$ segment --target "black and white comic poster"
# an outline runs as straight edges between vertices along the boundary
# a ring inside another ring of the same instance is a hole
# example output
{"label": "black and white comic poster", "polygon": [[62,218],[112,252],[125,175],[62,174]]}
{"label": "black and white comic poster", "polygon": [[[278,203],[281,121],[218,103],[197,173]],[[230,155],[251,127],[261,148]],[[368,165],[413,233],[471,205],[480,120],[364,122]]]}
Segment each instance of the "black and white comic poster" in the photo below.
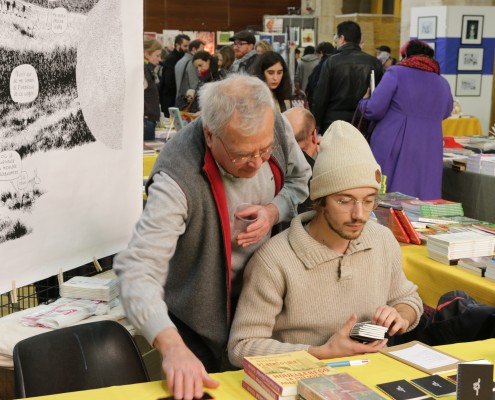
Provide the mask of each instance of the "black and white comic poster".
{"label": "black and white comic poster", "polygon": [[100,258],[118,252],[126,246],[142,208],[142,8],[142,1],[112,0],[0,0],[0,274],[0,294],[10,291],[13,285],[19,287],[89,262],[94,257]]}

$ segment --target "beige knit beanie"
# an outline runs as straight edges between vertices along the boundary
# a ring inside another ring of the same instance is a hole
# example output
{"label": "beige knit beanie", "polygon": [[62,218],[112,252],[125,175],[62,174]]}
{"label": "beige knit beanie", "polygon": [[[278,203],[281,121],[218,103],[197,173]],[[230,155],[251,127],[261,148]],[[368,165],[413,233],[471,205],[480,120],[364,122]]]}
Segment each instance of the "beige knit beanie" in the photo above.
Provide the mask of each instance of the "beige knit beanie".
{"label": "beige knit beanie", "polygon": [[381,183],[381,170],[373,155],[369,146],[361,132],[348,122],[340,121],[335,121],[326,131],[320,143],[320,150],[313,169],[313,176],[310,182],[310,198],[313,200],[348,189],[364,187],[369,187],[380,189]]}

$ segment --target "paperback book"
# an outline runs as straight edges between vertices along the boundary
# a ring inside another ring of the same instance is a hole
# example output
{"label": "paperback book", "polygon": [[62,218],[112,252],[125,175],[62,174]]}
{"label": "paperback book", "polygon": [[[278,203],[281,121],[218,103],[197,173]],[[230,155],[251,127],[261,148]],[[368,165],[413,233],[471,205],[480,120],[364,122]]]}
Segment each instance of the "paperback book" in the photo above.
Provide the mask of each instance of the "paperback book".
{"label": "paperback book", "polygon": [[470,400],[474,399],[479,400],[491,400],[493,395],[493,364],[492,364],[486,360],[479,360],[475,361],[460,363],[458,367],[457,378],[457,400]]}
{"label": "paperback book", "polygon": [[84,299],[91,300],[111,301],[118,296],[117,277],[109,278],[101,278],[97,276],[88,277],[82,276],[76,276],[60,285],[60,295],[63,297]]}
{"label": "paperback book", "polygon": [[432,375],[425,377],[413,379],[412,378],[411,382],[419,387],[423,390],[435,397],[453,396],[456,392],[456,386],[457,385],[446,379],[436,375]]}
{"label": "paperback book", "polygon": [[416,400],[430,398],[427,394],[413,385],[409,382],[404,379],[380,384],[376,385],[380,389],[393,399],[396,400]]}
{"label": "paperback book", "polygon": [[274,392],[268,388],[262,386],[258,383],[251,377],[245,373],[242,383],[242,387],[258,400],[294,400],[298,397],[295,395],[289,395],[283,396],[278,394]]}
{"label": "paperback book", "polygon": [[317,400],[350,399],[384,400],[384,398],[367,386],[347,373],[340,373],[331,375],[300,380],[298,384],[298,395],[306,400]]}
{"label": "paperback book", "polygon": [[243,366],[245,374],[249,375],[252,379],[264,388],[282,396],[297,395],[297,382],[302,379],[322,376],[331,374],[333,369],[320,360],[305,351],[292,352],[260,356],[245,357],[243,361]]}

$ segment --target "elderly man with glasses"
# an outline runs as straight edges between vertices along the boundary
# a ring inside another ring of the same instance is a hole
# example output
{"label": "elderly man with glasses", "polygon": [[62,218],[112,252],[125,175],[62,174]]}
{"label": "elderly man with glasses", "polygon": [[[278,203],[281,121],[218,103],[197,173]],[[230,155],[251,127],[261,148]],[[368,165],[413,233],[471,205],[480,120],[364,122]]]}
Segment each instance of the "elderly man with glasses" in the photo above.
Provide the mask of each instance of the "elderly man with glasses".
{"label": "elderly man with glasses", "polygon": [[256,40],[254,35],[251,31],[246,30],[240,31],[234,34],[229,40],[233,42],[233,47],[235,54],[236,59],[230,68],[229,72],[250,72],[250,68],[259,55],[256,53],[255,46]]}
{"label": "elderly man with glasses", "polygon": [[[200,117],[180,131],[160,152],[147,185],[148,200],[142,216],[136,227],[129,247],[117,256],[114,265],[120,284],[120,297],[130,321],[163,355],[163,369],[176,399],[200,398],[204,386],[213,387],[218,384],[206,374],[223,370],[229,330],[241,288],[244,267],[250,257],[269,237],[273,226],[280,221],[289,219],[296,214],[297,205],[308,196],[307,184],[311,171],[295,140],[289,124],[276,110],[272,95],[267,85],[257,78],[241,74],[233,74],[223,80],[204,85],[199,95],[202,112]],[[256,219],[242,233],[234,234],[235,208],[241,203],[253,204],[238,216],[256,215]]]}
{"label": "elderly man with glasses", "polygon": [[290,228],[273,238],[250,258],[244,274],[244,283],[229,341],[229,358],[233,365],[242,367],[242,357],[305,350],[322,360],[375,352],[386,345],[387,339],[364,343],[352,340],[348,335],[356,322],[368,321],[387,328],[390,336],[401,335],[418,326],[423,309],[416,285],[407,280],[403,272],[401,251],[398,243],[389,229],[369,219],[372,212],[377,205],[377,192],[381,184],[381,171],[363,135],[348,122],[337,121],[332,124],[322,140],[310,183],[310,194],[315,210],[300,215],[292,221]]}

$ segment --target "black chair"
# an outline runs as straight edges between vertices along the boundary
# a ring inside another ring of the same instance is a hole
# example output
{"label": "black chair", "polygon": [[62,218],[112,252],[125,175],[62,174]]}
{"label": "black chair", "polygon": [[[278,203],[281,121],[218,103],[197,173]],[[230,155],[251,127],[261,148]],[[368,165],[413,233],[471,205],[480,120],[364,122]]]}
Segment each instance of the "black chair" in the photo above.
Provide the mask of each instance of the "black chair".
{"label": "black chair", "polygon": [[139,350],[132,337],[125,327],[115,321],[98,321],[59,329],[22,340],[15,345],[13,353],[16,397],[21,398],[100,388],[112,386],[146,382],[150,380]]}

